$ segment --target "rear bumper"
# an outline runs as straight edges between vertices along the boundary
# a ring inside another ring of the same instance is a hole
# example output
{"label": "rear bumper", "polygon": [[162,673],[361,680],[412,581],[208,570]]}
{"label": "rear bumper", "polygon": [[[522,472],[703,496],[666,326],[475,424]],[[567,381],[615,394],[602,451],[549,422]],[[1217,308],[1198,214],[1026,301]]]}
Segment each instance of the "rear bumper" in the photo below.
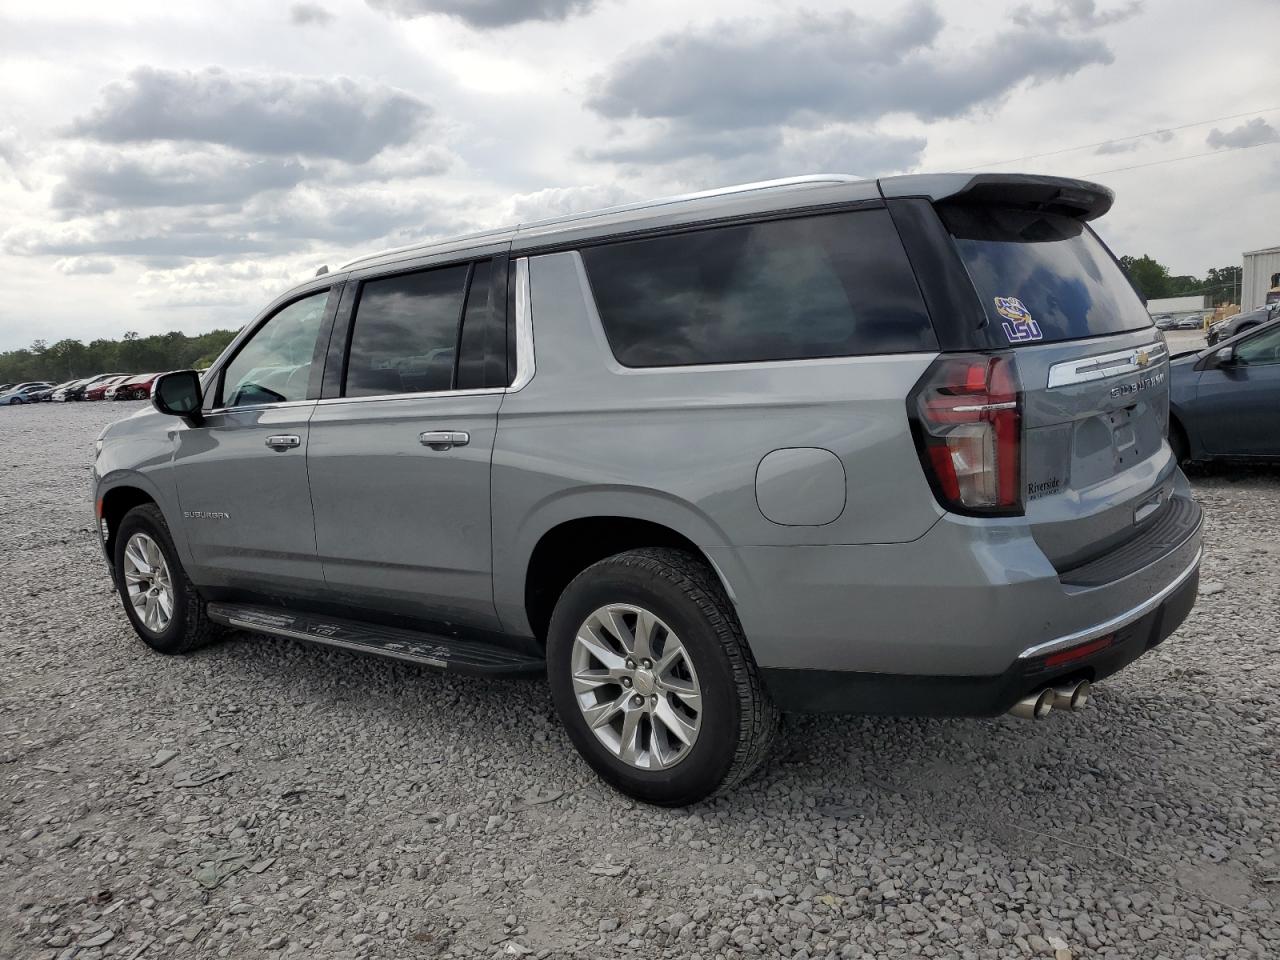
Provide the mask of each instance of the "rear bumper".
{"label": "rear bumper", "polygon": [[[1099,625],[1092,638],[1114,635],[1108,646],[1094,654],[1060,666],[1047,665],[1044,652],[1027,652],[1002,673],[990,676],[932,676],[782,669],[764,669],[764,679],[776,703],[784,711],[815,713],[847,713],[925,716],[995,716],[1006,712],[1022,697],[1050,685],[1083,679],[1095,681],[1111,676],[1169,637],[1187,617],[1196,599],[1199,576],[1199,555],[1190,570],[1148,609],[1120,627]],[[1085,642],[1077,639],[1070,646]]]}
{"label": "rear bumper", "polygon": [[[1174,630],[1194,601],[1201,549],[1201,518],[1197,507],[1182,528],[1116,549],[1118,564],[1102,558],[1085,571],[1093,575],[1105,568],[1114,576],[1104,582],[1091,575],[1079,583],[1055,569],[1023,524],[984,521],[947,515],[917,541],[904,544],[835,545],[826,547],[715,547],[706,549],[727,583],[753,653],[779,701],[789,709],[910,713],[984,714],[998,712],[1024,692],[1023,682],[1045,655],[1112,633],[1124,637],[1084,664],[1099,677],[1120,668],[1124,654],[1140,655],[1153,633]],[[1174,496],[1190,497],[1186,480],[1177,475]],[[930,694],[906,697],[907,688]]]}
{"label": "rear bumper", "polygon": [[[1190,572],[1146,612],[1121,627],[1099,628],[1093,637],[1113,637],[1104,650],[1061,666],[1049,666],[1046,653],[1029,653],[995,676],[948,677],[803,669],[763,669],[764,681],[780,709],[796,713],[864,713],[911,717],[994,717],[1006,712],[1024,696],[1045,687],[1080,680],[1097,681],[1116,673],[1165,640],[1182,624],[1195,603],[1199,580],[1199,556]],[[1072,645],[1086,643],[1076,639]]]}

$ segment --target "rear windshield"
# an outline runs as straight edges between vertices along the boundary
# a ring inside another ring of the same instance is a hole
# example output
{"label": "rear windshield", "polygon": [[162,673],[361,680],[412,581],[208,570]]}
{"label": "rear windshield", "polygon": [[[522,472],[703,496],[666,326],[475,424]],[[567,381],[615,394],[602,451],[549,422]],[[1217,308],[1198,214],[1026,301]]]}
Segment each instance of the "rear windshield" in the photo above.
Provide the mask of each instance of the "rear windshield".
{"label": "rear windshield", "polygon": [[1096,236],[1081,222],[1065,216],[1002,208],[945,206],[938,208],[991,320],[1011,344],[1064,341],[1119,333],[1151,326],[1150,316],[1120,268]]}

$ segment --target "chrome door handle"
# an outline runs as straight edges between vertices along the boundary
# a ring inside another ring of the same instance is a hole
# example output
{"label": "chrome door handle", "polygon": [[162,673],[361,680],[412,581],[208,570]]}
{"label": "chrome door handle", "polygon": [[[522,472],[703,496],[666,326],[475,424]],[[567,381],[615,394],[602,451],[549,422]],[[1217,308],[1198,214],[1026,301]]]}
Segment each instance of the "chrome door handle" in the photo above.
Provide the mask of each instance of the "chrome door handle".
{"label": "chrome door handle", "polygon": [[266,438],[265,444],[269,447],[278,450],[284,450],[300,446],[301,441],[299,436],[295,435],[274,435]]}
{"label": "chrome door handle", "polygon": [[461,431],[429,431],[419,434],[419,442],[424,445],[436,450],[447,450],[455,446],[466,446],[470,440],[469,432]]}

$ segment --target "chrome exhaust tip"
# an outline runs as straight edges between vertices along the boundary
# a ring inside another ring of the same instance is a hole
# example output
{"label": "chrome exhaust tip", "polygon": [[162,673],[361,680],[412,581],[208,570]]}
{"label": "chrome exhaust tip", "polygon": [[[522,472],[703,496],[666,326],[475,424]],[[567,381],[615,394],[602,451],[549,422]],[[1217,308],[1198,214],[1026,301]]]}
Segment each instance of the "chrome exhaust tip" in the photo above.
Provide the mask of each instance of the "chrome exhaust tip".
{"label": "chrome exhaust tip", "polygon": [[1053,706],[1058,709],[1068,709],[1072,711],[1081,711],[1087,704],[1091,695],[1091,683],[1087,680],[1082,680],[1076,683],[1053,688]]}
{"label": "chrome exhaust tip", "polygon": [[1011,715],[1025,719],[1039,719],[1048,715],[1052,710],[1055,704],[1055,691],[1051,688],[1046,688],[1037,692],[1029,694],[1018,701],[1009,711]]}

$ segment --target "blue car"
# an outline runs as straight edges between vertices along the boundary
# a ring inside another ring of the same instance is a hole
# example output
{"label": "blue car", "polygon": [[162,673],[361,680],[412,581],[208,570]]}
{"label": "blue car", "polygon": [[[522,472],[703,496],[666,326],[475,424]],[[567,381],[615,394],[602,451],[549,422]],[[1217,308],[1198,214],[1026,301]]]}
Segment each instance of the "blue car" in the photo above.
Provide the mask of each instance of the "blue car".
{"label": "blue car", "polygon": [[0,394],[0,405],[16,405],[35,402],[34,395],[43,390],[47,390],[51,386],[46,381],[20,384],[4,393]]}
{"label": "blue car", "polygon": [[1172,359],[1170,370],[1171,383],[1169,441],[1179,460],[1280,460],[1280,318],[1251,328],[1206,350],[1180,355]]}

